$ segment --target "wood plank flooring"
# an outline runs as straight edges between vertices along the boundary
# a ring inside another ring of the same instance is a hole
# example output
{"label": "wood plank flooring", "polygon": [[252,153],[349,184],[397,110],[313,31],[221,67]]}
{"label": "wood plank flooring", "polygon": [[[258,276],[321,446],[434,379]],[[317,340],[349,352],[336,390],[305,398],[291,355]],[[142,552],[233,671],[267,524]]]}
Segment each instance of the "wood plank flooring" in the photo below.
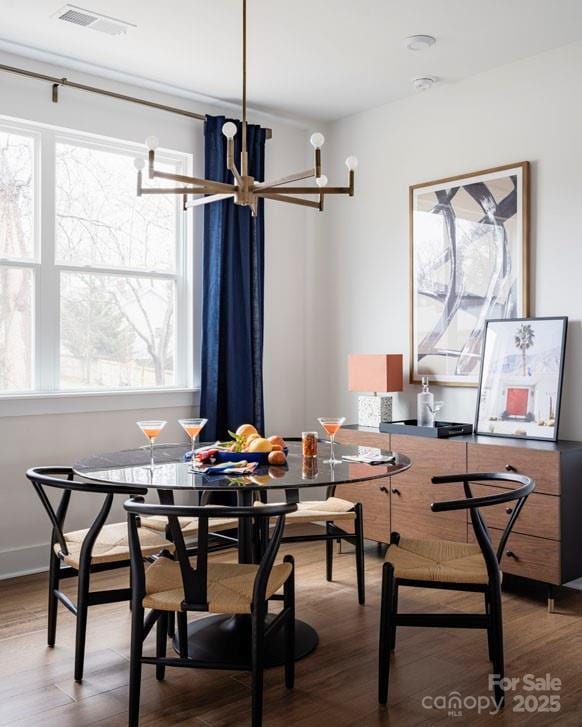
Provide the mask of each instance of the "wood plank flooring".
{"label": "wood plank flooring", "polygon": [[[425,709],[426,701],[458,691],[462,699],[489,695],[486,639],[484,631],[400,629],[392,667],[389,710],[376,705],[377,652],[379,597],[382,558],[374,543],[366,547],[367,603],[362,607],[357,604],[353,553],[335,554],[335,582],[325,582],[324,544],[283,545],[280,553],[293,552],[297,565],[297,614],[319,631],[320,644],[315,653],[298,663],[295,690],[285,690],[281,668],[266,672],[264,727],[352,727],[384,725],[456,724],[483,725],[582,725],[582,594],[564,589],[559,594],[554,615],[546,613],[544,591],[524,581],[506,581],[503,601],[507,677],[552,675],[561,679],[560,712],[537,712],[531,698],[524,712],[515,712],[514,694],[509,695],[508,706],[501,715],[479,714],[472,700],[465,701],[461,714],[452,717],[445,708]],[[0,724],[15,727],[85,727],[89,725],[120,727],[126,724],[130,616],[127,603],[93,607],[89,612],[85,681],[80,686],[73,681],[74,618],[62,607],[59,612],[56,648],[46,647],[46,573],[0,582]],[[165,682],[156,682],[153,667],[144,666],[140,724],[147,726],[237,727],[249,724],[250,707],[248,674],[168,668]],[[481,610],[480,595],[402,588],[401,610],[427,611],[432,609]],[[94,587],[120,586],[128,577],[124,570],[94,577]],[[515,694],[541,696],[520,687]],[[65,589],[74,597],[74,581],[69,581]],[[231,556],[223,552],[213,557],[224,559]]]}

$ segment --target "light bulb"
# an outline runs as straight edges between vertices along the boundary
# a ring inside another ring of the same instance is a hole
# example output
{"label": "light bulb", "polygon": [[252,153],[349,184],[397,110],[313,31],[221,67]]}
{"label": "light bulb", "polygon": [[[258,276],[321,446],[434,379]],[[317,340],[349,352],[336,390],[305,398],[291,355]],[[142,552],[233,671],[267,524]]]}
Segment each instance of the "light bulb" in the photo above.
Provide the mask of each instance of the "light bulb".
{"label": "light bulb", "polygon": [[143,158],[141,157],[136,157],[134,160],[134,165],[135,169],[139,171],[143,170],[145,166],[145,162]]}
{"label": "light bulb", "polygon": [[326,175],[323,174],[319,177],[315,179],[317,186],[321,187],[325,187],[328,183],[328,179]]}
{"label": "light bulb", "polygon": [[148,136],[145,141],[145,143],[146,147],[150,150],[154,150],[158,148],[159,144],[159,139],[155,136],[151,135],[153,136]]}
{"label": "light bulb", "polygon": [[226,138],[230,140],[233,139],[237,132],[237,128],[235,123],[231,122],[226,122],[222,128],[222,132]]}
{"label": "light bulb", "polygon": [[314,132],[310,138],[310,142],[315,149],[320,149],[323,145],[325,141],[325,138],[323,134],[319,132]]}
{"label": "light bulb", "polygon": [[358,166],[358,159],[354,156],[349,156],[345,161],[346,166],[349,171],[354,171]]}

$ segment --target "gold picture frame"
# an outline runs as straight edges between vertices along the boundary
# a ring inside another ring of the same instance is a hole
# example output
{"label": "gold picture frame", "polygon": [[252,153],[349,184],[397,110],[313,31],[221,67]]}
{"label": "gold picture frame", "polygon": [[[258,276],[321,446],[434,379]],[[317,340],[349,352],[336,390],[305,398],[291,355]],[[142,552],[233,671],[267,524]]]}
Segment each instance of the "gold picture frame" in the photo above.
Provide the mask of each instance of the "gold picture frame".
{"label": "gold picture frame", "polygon": [[409,186],[410,322],[410,384],[420,383],[420,376],[428,375],[434,384],[447,386],[477,387],[485,321],[491,319],[524,317],[530,315],[529,279],[530,231],[530,162],[523,161]]}

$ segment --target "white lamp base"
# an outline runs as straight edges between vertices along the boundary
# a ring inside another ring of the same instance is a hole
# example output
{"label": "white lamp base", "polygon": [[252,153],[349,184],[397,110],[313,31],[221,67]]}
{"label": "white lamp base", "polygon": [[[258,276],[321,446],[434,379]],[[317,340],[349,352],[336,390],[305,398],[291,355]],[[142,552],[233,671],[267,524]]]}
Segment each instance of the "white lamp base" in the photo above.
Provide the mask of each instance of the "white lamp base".
{"label": "white lamp base", "polygon": [[390,395],[383,396],[373,395],[360,395],[358,398],[358,423],[360,426],[375,427],[379,427],[380,423],[387,423],[392,421],[392,411],[393,397]]}

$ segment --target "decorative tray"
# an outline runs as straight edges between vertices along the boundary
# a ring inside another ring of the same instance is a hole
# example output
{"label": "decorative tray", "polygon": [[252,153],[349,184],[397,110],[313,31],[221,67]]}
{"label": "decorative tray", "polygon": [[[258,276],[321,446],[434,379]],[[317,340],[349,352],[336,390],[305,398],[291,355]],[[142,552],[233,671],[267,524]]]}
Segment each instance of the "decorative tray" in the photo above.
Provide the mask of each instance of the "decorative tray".
{"label": "decorative tray", "polygon": [[[233,462],[247,461],[248,462],[256,462],[261,465],[265,465],[268,464],[268,457],[270,453],[264,452],[233,452],[226,450],[218,450],[215,456],[214,456],[216,463]],[[191,452],[187,452],[184,456],[185,461],[191,461]],[[284,448],[283,453],[287,456],[288,452],[288,448]]]}
{"label": "decorative tray", "polygon": [[416,418],[385,423],[380,423],[379,428],[381,432],[388,433],[404,434],[434,438],[446,438],[454,436],[472,434],[473,428],[473,424],[436,421],[433,427],[418,426]]}

